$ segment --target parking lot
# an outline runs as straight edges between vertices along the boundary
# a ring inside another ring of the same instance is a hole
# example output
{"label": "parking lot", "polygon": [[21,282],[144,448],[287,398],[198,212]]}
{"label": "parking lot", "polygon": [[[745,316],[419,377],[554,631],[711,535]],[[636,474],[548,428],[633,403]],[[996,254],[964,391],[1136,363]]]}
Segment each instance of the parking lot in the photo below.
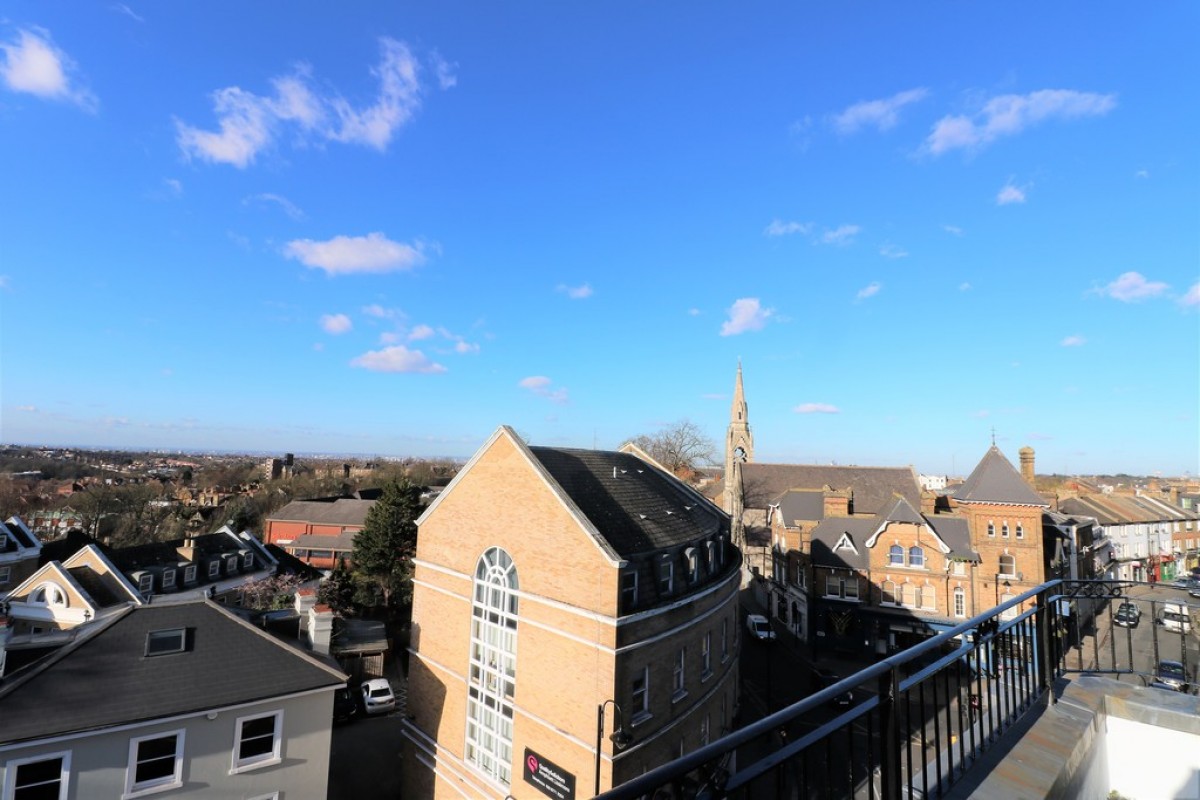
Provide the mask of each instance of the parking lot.
{"label": "parking lot", "polygon": [[388,679],[397,696],[396,711],[367,717],[360,709],[351,722],[334,724],[332,735],[328,797],[332,800],[393,800],[400,797],[402,763],[400,759],[405,688],[399,668],[389,670]]}

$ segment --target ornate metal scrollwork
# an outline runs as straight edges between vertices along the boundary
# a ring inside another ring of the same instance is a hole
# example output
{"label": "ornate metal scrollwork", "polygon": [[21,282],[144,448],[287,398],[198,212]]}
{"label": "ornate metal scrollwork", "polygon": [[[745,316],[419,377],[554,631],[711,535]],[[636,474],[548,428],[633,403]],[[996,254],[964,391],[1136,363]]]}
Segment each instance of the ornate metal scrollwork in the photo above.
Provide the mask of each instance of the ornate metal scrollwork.
{"label": "ornate metal scrollwork", "polygon": [[1074,598],[1113,599],[1126,597],[1125,591],[1139,584],[1135,581],[1105,581],[1089,580],[1087,581],[1064,581],[1058,593],[1064,598]]}

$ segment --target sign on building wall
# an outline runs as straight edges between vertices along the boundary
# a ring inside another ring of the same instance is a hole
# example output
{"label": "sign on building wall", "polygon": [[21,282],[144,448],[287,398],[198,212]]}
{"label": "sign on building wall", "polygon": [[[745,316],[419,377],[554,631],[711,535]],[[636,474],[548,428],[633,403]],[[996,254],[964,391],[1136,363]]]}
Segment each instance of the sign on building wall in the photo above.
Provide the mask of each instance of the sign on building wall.
{"label": "sign on building wall", "polygon": [[528,748],[524,749],[524,780],[537,788],[546,795],[557,800],[574,800],[575,794],[575,776],[552,763]]}

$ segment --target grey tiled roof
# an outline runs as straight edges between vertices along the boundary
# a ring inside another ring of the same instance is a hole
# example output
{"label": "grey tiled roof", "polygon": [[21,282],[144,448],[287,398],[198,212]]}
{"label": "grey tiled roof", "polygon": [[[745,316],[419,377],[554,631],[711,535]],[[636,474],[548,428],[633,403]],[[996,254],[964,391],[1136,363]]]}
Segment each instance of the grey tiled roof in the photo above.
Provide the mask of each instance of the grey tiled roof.
{"label": "grey tiled roof", "polygon": [[324,549],[343,551],[350,551],[354,550],[355,533],[347,533],[336,536],[327,536],[308,534],[298,536],[289,546],[293,548]]}
{"label": "grey tiled roof", "polygon": [[784,525],[792,525],[798,521],[818,521],[824,518],[824,495],[823,491],[788,490],[778,499],[779,513]]}
{"label": "grey tiled roof", "polygon": [[[813,565],[866,569],[869,565],[869,550],[866,546],[866,542],[878,526],[879,522],[878,518],[859,518],[837,517],[827,519],[819,523],[813,530],[811,536],[811,556]],[[844,534],[848,534],[858,553],[846,549],[838,550],[834,549]]]}
{"label": "grey tiled roof", "polygon": [[629,558],[707,538],[729,529],[725,515],[676,478],[667,475],[631,454],[619,452],[541,447],[528,448],[552,479],[622,558]]}
{"label": "grey tiled roof", "polygon": [[854,514],[876,514],[882,511],[895,495],[900,495],[916,507],[920,507],[920,490],[916,475],[912,468],[771,464],[750,462],[741,466],[747,507],[763,507],[790,489],[818,490],[827,485],[834,489],[853,489]]}
{"label": "grey tiled roof", "polygon": [[[10,541],[5,542],[11,549],[14,545],[23,548],[37,548],[39,541],[35,536],[23,529],[22,525],[18,523],[18,517],[10,517],[8,521],[0,524],[7,535],[5,538]],[[3,546],[0,546],[0,551],[3,551]]]}
{"label": "grey tiled roof", "polygon": [[[109,621],[96,622],[88,633],[51,655],[6,678],[0,686],[0,744],[202,711],[343,684],[346,676],[279,642],[210,602],[194,602],[133,607]],[[145,657],[148,632],[187,628],[190,648],[184,653]]]}
{"label": "grey tiled roof", "polygon": [[1026,505],[1047,507],[1048,503],[1029,486],[1018,472],[997,447],[993,445],[963,484],[955,490],[953,497],[960,502],[969,502]]}
{"label": "grey tiled roof", "polygon": [[313,524],[363,527],[367,514],[376,501],[359,499],[339,498],[332,502],[304,500],[292,501],[268,517],[268,521],[299,521]]}
{"label": "grey tiled roof", "polygon": [[896,497],[892,503],[880,514],[880,521],[915,524],[919,525],[924,524],[925,518],[906,500],[902,497]]}
{"label": "grey tiled roof", "polygon": [[968,519],[962,517],[937,515],[928,515],[925,519],[938,536],[951,550],[947,557],[954,560],[971,561],[980,562],[980,555],[972,549]]}

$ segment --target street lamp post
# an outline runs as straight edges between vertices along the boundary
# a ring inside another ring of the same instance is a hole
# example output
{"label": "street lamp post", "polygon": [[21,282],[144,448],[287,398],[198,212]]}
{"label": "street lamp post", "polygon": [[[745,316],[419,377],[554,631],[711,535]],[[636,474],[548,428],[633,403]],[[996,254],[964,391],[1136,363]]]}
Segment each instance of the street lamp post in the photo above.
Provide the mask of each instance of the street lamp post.
{"label": "street lamp post", "polygon": [[615,712],[615,720],[614,731],[610,737],[615,752],[623,749],[631,743],[633,737],[625,730],[623,715],[620,707],[615,700],[608,699],[599,705],[597,713],[597,734],[595,754],[595,785],[594,796],[600,794],[600,780],[602,748],[605,720],[605,707],[611,703]]}

